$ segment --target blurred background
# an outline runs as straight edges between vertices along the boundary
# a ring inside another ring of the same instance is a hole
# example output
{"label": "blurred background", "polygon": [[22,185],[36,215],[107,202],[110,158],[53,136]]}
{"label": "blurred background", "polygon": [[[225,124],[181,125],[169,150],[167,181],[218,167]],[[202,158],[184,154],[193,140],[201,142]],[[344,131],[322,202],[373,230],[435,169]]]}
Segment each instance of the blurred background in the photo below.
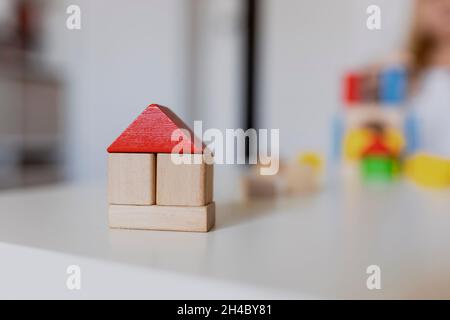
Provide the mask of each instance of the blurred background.
{"label": "blurred background", "polygon": [[[400,47],[409,24],[411,0],[345,0],[151,0],[130,2],[117,0],[63,0],[0,0],[0,189],[15,188],[65,181],[106,179],[106,148],[121,131],[150,103],[159,103],[170,107],[190,124],[197,119],[204,121],[204,128],[212,127],[221,129],[243,127],[280,128],[281,155],[288,158],[307,148],[328,154],[331,142],[330,124],[334,114],[341,104],[341,75],[352,67],[367,63]],[[383,7],[382,32],[368,30],[366,9],[371,3]],[[67,7],[73,3],[81,7],[81,30],[70,30],[66,27]]]}

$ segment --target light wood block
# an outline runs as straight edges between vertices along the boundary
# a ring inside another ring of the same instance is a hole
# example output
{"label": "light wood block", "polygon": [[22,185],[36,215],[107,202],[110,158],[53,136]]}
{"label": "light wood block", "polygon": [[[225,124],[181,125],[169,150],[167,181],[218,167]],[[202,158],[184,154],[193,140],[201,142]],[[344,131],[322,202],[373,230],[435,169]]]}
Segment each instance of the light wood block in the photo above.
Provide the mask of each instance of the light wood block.
{"label": "light wood block", "polygon": [[[156,194],[156,205],[183,206],[203,206],[213,201],[213,165],[207,164],[203,162],[199,164],[178,164],[172,163],[171,154],[157,153],[157,172],[156,177],[157,181]],[[195,155],[199,160],[203,155]]]}
{"label": "light wood block", "polygon": [[315,172],[313,168],[306,165],[292,164],[286,169],[285,176],[285,192],[289,195],[297,195],[311,193],[315,192],[319,190],[319,176],[317,172]]}
{"label": "light wood block", "polygon": [[155,170],[156,159],[155,154],[133,153],[110,153],[108,163],[108,182],[109,204],[137,205],[151,205],[155,204],[156,184],[155,179],[156,169]]}
{"label": "light wood block", "polygon": [[247,201],[259,199],[272,199],[278,196],[279,190],[277,181],[278,177],[276,176],[262,176],[258,174],[255,174],[243,177],[242,182],[243,200]]}
{"label": "light wood block", "polygon": [[134,229],[151,230],[179,231],[202,232],[207,232],[215,225],[215,203],[213,202],[208,205],[199,207],[181,206],[141,206],[109,205],[109,224],[110,228]]}

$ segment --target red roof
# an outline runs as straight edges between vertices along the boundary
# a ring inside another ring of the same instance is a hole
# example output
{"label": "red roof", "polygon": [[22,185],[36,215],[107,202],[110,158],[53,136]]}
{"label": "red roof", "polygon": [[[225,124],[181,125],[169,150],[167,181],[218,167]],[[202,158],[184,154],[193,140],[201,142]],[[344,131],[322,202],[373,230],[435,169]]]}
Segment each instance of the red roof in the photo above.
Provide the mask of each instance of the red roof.
{"label": "red roof", "polygon": [[392,151],[384,144],[381,138],[382,137],[376,137],[371,145],[364,150],[363,153],[364,156],[378,155],[379,156],[388,156],[392,155]]}
{"label": "red roof", "polygon": [[[147,107],[115,141],[111,144],[107,150],[110,153],[172,153],[175,146],[182,146],[184,150],[189,150],[189,153],[202,153],[204,149],[204,145],[195,137],[191,129],[175,114],[169,108],[155,104],[152,104]],[[190,138],[185,134],[181,135],[179,141],[172,141],[171,136],[173,132],[178,129],[183,129],[190,133]],[[183,153],[183,151],[177,151],[177,153]],[[180,140],[184,141],[180,145]]]}

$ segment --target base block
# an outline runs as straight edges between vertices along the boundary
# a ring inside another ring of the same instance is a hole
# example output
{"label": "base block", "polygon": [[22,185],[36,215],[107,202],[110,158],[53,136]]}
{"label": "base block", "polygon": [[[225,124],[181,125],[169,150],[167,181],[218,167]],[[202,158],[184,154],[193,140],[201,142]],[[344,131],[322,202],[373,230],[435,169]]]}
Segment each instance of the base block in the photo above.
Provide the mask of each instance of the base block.
{"label": "base block", "polygon": [[215,225],[215,203],[213,202],[205,206],[194,207],[192,206],[160,206],[156,205],[146,206],[120,205],[109,205],[109,224],[110,228],[134,229],[151,230],[179,231],[202,232],[207,232]]}

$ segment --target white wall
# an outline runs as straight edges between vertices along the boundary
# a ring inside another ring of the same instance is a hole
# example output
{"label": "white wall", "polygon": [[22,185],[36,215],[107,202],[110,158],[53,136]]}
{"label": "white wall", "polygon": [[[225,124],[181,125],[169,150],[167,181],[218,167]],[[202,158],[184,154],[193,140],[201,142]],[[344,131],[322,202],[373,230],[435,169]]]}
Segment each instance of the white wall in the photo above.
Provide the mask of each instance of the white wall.
{"label": "white wall", "polygon": [[[119,133],[151,102],[166,103],[190,123],[195,119],[204,119],[205,127],[228,128],[242,126],[242,59],[242,3],[238,0],[152,0],[129,2],[122,0],[65,0],[51,2],[51,12],[47,20],[47,52],[50,62],[67,74],[67,136],[66,147],[70,175],[77,178],[102,178],[106,176],[106,148]],[[341,73],[350,67],[368,62],[388,52],[398,44],[404,28],[409,0],[261,0],[263,5],[262,32],[262,78],[259,105],[262,128],[281,128],[281,154],[289,157],[304,149],[310,149],[327,152],[330,139],[330,120],[339,105]],[[382,7],[383,30],[374,32],[365,29],[366,9],[369,4],[378,4]],[[66,8],[70,4],[80,4],[82,11],[82,31],[70,31],[65,28]]]}
{"label": "white wall", "polygon": [[[327,0],[264,0],[263,33],[263,57],[261,63],[263,74],[261,89],[262,127],[280,128],[282,155],[290,157],[305,149],[320,151],[327,155],[331,138],[331,122],[332,116],[339,106],[341,74],[348,69],[377,59],[401,45],[408,15],[410,0],[341,0],[337,1]],[[366,27],[366,8],[371,4],[380,5],[382,12],[382,31],[369,31]]]}
{"label": "white wall", "polygon": [[[66,117],[67,133],[66,148],[70,176],[81,179],[91,179],[104,178],[106,174],[106,148],[137,115],[150,103],[159,103],[169,106],[183,117],[190,118],[187,103],[186,75],[189,47],[187,43],[188,23],[187,6],[189,2],[184,0],[151,0],[130,2],[122,0],[79,0],[65,1],[53,1],[47,24],[47,32],[50,36],[47,45],[47,53],[54,65],[58,66],[67,75],[67,89],[66,93],[67,111]],[[69,4],[79,4],[82,11],[82,31],[70,31],[65,28],[66,8]]]}
{"label": "white wall", "polygon": [[222,129],[241,127],[243,123],[242,114],[242,93],[243,80],[242,55],[243,27],[242,23],[243,1],[239,0],[193,0],[193,7],[193,36],[195,40],[192,47],[193,52],[192,69],[192,79],[197,84],[193,88],[193,105],[195,112],[195,119],[200,119],[204,121],[205,129],[209,127]]}
{"label": "white wall", "polygon": [[[150,0],[131,2],[124,0],[68,0],[60,1],[52,0],[51,11],[47,19],[45,55],[52,66],[63,71],[67,79],[66,101],[67,105],[66,124],[67,137],[66,146],[69,176],[78,179],[100,179],[106,177],[106,148],[113,140],[149,103],[156,102],[169,106],[189,124],[194,120],[204,120],[204,128],[232,128],[241,126],[242,78],[241,56],[242,52],[242,2],[238,0]],[[66,9],[69,4],[78,4],[82,11],[82,31],[70,31],[65,28]]]}

